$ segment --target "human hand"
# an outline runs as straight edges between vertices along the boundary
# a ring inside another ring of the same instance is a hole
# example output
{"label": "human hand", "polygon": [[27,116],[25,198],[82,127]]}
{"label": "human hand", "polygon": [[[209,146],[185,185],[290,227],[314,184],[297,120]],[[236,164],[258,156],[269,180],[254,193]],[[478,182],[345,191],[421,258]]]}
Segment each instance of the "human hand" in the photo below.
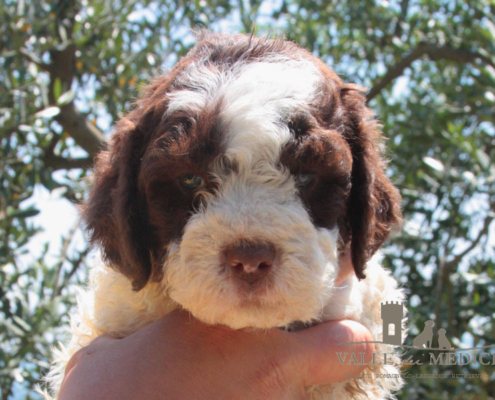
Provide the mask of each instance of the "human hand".
{"label": "human hand", "polygon": [[105,336],[100,337],[74,355],[67,366],[65,379],[59,396],[59,400],[141,399],[194,400],[198,399],[287,400],[306,399],[305,388],[312,385],[327,384],[344,380],[347,375],[360,373],[365,366],[340,364],[336,352],[365,353],[365,362],[370,361],[373,350],[373,344],[336,345],[341,342],[372,341],[369,331],[357,322],[349,321],[331,321],[297,332],[286,332],[278,329],[262,330],[233,330],[226,327],[205,325],[184,311],[177,310],[165,316],[132,335],[120,340]]}

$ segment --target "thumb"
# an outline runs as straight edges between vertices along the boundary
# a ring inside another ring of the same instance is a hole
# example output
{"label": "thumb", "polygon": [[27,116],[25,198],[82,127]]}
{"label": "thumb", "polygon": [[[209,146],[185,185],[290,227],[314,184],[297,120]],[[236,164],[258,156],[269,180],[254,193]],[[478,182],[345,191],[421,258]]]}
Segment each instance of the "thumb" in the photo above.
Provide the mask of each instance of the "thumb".
{"label": "thumb", "polygon": [[290,335],[295,342],[292,348],[294,349],[293,358],[297,378],[302,380],[305,387],[313,385],[327,384],[350,379],[349,375],[355,375],[361,373],[366,366],[357,364],[366,364],[371,360],[375,345],[371,343],[338,345],[341,343],[373,341],[371,334],[364,326],[354,321],[346,320],[327,322],[301,331],[295,332]]}

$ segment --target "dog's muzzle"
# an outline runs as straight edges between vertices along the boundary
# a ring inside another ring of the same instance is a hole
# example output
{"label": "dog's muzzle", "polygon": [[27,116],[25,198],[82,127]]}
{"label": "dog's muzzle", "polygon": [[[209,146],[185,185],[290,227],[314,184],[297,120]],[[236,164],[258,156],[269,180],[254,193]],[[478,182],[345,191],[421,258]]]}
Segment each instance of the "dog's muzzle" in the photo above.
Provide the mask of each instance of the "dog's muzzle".
{"label": "dog's muzzle", "polygon": [[231,275],[233,279],[239,287],[248,290],[252,290],[266,282],[272,272],[277,257],[277,253],[273,244],[264,242],[260,243],[256,243],[247,241],[237,241],[223,249],[222,256],[223,265],[227,273]]}

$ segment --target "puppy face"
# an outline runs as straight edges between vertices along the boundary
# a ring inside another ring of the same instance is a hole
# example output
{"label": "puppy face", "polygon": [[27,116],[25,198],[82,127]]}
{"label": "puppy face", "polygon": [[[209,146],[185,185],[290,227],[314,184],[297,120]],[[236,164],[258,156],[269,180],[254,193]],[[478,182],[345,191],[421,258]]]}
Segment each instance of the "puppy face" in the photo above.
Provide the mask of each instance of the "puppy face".
{"label": "puppy face", "polygon": [[292,43],[280,40],[265,40],[249,37],[206,34],[169,74],[159,78],[148,87],[132,112],[118,123],[109,151],[99,157],[95,170],[95,183],[84,213],[93,242],[99,243],[109,264],[132,280],[135,290],[140,290],[150,279],[164,280],[170,297],[205,322],[226,324],[234,328],[283,326],[295,321],[309,322],[317,317],[333,292],[334,281],[338,271],[338,254],[348,243],[352,248],[352,259],[358,278],[364,278],[365,263],[387,237],[391,227],[400,220],[399,195],[384,173],[378,149],[379,131],[355,86],[345,84],[323,63]]}

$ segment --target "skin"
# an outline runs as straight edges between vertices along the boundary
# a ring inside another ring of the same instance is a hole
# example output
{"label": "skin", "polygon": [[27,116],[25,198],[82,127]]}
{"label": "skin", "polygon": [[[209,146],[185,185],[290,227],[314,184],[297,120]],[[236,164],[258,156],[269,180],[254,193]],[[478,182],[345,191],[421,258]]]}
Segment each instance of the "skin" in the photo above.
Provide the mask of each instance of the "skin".
{"label": "skin", "polygon": [[[357,365],[341,365],[337,353],[353,352],[365,354],[365,362],[370,362],[374,344],[336,345],[342,342],[373,341],[368,329],[353,321],[330,321],[299,332],[286,332],[275,328],[263,331],[246,329],[234,330],[219,325],[213,326],[204,324],[180,309],[165,316],[132,335],[122,339],[101,336],[75,354],[67,365],[65,379],[60,392],[59,400],[140,399],[192,399],[292,400],[307,399],[305,388],[312,385],[326,384],[345,380],[349,374],[359,374],[365,367]],[[352,273],[352,264],[344,257],[337,284],[343,283]]]}

